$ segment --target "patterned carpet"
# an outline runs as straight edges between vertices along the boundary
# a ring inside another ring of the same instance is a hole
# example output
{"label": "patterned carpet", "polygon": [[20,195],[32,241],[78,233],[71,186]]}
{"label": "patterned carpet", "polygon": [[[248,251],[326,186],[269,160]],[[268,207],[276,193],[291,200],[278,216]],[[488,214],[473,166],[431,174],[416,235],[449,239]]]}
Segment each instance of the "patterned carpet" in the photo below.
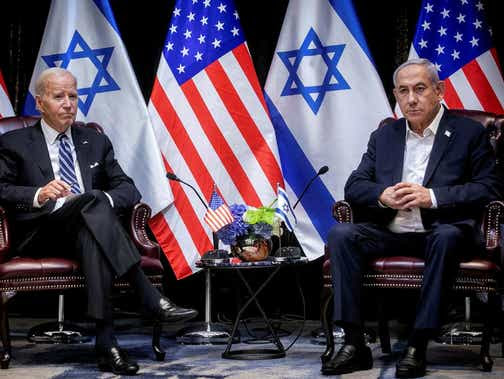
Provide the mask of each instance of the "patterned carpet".
{"label": "patterned carpet", "polygon": [[[163,335],[163,345],[167,353],[164,363],[155,361],[150,345],[149,327],[131,319],[118,321],[118,338],[121,345],[140,365],[139,378],[262,378],[321,378],[319,357],[325,346],[314,344],[315,340],[310,333],[319,326],[315,321],[308,323],[302,336],[287,353],[285,358],[266,360],[255,360],[243,361],[222,359],[221,355],[226,345],[178,345],[173,337],[176,330],[174,326]],[[13,319],[11,323],[13,339],[13,358],[9,369],[0,371],[0,378],[111,378],[116,376],[109,373],[103,373],[98,370],[94,362],[93,343],[62,345],[32,344],[25,339],[28,327],[42,320]],[[477,367],[479,348],[470,346],[451,346],[432,343],[428,353],[428,378],[504,378],[504,358],[499,357],[500,345],[492,345],[492,355],[495,361],[494,370],[490,373],[480,372]],[[350,378],[394,378],[395,363],[404,344],[393,339],[393,354],[389,356],[382,354],[378,343],[370,344],[375,359],[373,369],[343,376]],[[296,325],[286,325],[285,329],[295,332],[282,338],[283,345],[287,347],[296,335]],[[241,342],[236,349],[270,347],[266,345],[255,345]],[[247,330],[242,330],[242,341],[247,340]]]}

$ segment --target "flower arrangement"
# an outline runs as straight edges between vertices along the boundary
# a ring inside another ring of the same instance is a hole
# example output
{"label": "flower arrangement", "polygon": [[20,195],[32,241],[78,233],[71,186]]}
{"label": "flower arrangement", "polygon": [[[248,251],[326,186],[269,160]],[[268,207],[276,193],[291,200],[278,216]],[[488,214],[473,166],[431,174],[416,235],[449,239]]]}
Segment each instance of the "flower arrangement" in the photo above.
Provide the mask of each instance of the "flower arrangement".
{"label": "flower arrangement", "polygon": [[233,204],[229,207],[232,214],[234,221],[220,229],[217,233],[218,238],[224,243],[228,245],[235,245],[238,239],[243,236],[256,235],[268,240],[273,235],[279,235],[279,222],[275,215],[275,208],[261,206],[260,208],[248,207],[242,204]]}

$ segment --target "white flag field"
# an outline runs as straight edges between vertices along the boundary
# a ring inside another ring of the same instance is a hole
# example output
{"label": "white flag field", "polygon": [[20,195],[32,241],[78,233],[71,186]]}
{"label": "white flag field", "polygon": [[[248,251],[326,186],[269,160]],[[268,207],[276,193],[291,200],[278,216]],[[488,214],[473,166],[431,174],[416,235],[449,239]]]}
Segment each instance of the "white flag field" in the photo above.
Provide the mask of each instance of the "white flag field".
{"label": "white flag field", "polygon": [[356,168],[366,147],[369,135],[383,118],[391,116],[392,112],[369,51],[351,1],[321,0],[316,1],[290,0],[265,87],[266,99],[275,129],[283,174],[289,199],[295,202],[307,184],[324,164],[329,166],[329,171],[315,180],[295,210],[297,218],[295,233],[306,255],[312,260],[323,254],[328,231],[335,221],[332,217],[331,209],[334,202],[343,198],[344,185],[351,171]]}
{"label": "white flag field", "polygon": [[161,156],[150,121],[145,102],[143,98],[116,23],[108,0],[53,0],[29,88],[29,92],[23,114],[28,115],[37,115],[34,98],[35,80],[42,71],[50,67],[59,67],[68,69],[77,77],[79,98],[77,120],[97,122],[101,125],[113,144],[117,159],[126,173],[133,178],[142,195],[142,200],[150,206],[154,214],[166,208],[173,200],[165,175]]}

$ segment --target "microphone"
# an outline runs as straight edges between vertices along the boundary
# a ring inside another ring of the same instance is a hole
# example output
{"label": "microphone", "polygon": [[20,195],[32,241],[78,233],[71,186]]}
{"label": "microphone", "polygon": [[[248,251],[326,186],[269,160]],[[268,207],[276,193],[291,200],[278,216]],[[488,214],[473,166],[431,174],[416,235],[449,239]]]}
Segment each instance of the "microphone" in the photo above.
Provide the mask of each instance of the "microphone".
{"label": "microphone", "polygon": [[191,188],[197,196],[206,209],[208,209],[208,205],[207,204],[203,199],[195,188],[190,184],[184,181],[177,177],[177,175],[171,172],[167,172],[166,175],[166,176],[169,180],[173,180],[184,184]]}
{"label": "microphone", "polygon": [[324,174],[328,172],[329,169],[328,166],[324,165],[318,171],[315,176],[312,177],[310,181],[309,181],[301,194],[298,198],[293,207],[294,210],[298,204],[303,197],[307,190],[311,185],[315,179],[319,176]]}
{"label": "microphone", "polygon": [[[202,255],[202,260],[206,260],[214,262],[218,262],[229,261],[229,256],[227,251],[218,248],[219,244],[219,240],[216,233],[212,233],[214,249],[207,252]],[[177,175],[171,172],[166,172],[166,176],[169,180],[173,180],[181,183],[191,188],[197,196],[206,209],[209,209],[207,204],[197,190],[190,184],[184,181],[177,177]]]}

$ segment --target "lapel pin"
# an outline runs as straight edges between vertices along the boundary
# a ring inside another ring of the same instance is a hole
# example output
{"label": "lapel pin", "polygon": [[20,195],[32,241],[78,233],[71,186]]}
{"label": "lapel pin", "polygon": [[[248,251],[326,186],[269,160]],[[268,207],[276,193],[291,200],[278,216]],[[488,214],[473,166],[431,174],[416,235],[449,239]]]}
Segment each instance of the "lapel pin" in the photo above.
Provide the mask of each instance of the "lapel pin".
{"label": "lapel pin", "polygon": [[447,130],[444,132],[445,136],[450,137],[451,136],[451,132]]}

